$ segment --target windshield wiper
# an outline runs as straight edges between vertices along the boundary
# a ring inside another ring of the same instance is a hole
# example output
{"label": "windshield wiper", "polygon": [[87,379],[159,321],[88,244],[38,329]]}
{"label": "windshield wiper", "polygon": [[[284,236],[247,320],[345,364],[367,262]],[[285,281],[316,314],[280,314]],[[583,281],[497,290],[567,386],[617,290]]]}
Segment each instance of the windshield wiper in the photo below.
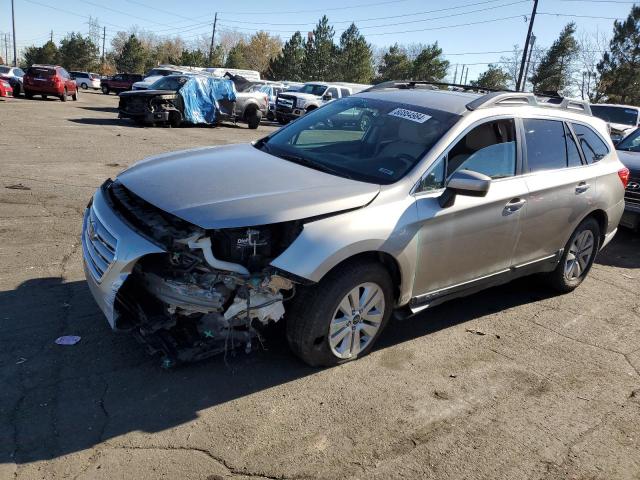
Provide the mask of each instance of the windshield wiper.
{"label": "windshield wiper", "polygon": [[349,179],[353,179],[351,176],[345,173],[331,168],[323,164],[319,163],[307,158],[295,154],[287,153],[283,153],[275,155],[283,159],[291,161],[298,164],[312,168],[341,177],[345,177]]}

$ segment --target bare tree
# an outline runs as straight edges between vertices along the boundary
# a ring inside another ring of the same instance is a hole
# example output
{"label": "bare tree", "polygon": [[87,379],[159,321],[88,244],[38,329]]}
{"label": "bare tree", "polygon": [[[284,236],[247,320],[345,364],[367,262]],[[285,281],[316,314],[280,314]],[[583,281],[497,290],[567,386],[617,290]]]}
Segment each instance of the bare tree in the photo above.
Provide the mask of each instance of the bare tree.
{"label": "bare tree", "polygon": [[598,30],[589,32],[583,30],[577,37],[579,52],[576,60],[575,79],[579,91],[582,98],[592,98],[597,90],[597,84],[598,80],[597,73],[597,65],[602,57],[602,53],[608,49],[608,41],[606,35]]}
{"label": "bare tree", "polygon": [[500,57],[499,63],[502,67],[509,77],[509,88],[515,89],[519,72],[521,59],[522,55],[522,49],[517,45],[513,45],[512,52],[508,55]]}

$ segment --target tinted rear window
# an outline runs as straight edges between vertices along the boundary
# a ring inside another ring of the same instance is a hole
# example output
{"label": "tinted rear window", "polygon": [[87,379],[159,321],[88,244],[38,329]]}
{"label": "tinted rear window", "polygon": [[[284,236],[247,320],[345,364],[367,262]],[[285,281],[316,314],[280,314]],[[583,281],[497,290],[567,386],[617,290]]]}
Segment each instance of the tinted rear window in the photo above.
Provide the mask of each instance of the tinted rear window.
{"label": "tinted rear window", "polygon": [[602,139],[591,128],[578,124],[573,124],[573,129],[577,137],[587,162],[590,164],[600,160],[609,153],[609,149]]}
{"label": "tinted rear window", "polygon": [[531,172],[564,168],[567,166],[567,152],[565,140],[565,132],[563,122],[559,121],[535,119],[523,119],[525,131],[528,170]]}
{"label": "tinted rear window", "polygon": [[591,105],[591,110],[593,115],[611,123],[635,126],[638,124],[638,110],[621,106],[611,106]]}
{"label": "tinted rear window", "polygon": [[54,76],[55,76],[56,72],[55,69],[44,68],[36,67],[30,67],[28,70],[27,74],[34,77],[39,78],[48,78]]}

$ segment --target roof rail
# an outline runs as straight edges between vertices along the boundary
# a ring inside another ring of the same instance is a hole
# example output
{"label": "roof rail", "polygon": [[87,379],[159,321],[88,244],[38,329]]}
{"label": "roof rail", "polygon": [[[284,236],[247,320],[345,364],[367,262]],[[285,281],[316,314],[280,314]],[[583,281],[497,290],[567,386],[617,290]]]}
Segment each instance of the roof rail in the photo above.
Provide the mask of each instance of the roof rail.
{"label": "roof rail", "polygon": [[463,91],[486,92],[490,92],[499,91],[494,89],[470,85],[452,83],[428,81],[408,80],[391,80],[375,85],[364,91],[373,91],[386,88],[411,89],[420,88],[426,88],[436,90],[441,88],[439,87],[451,87]]}
{"label": "roof rail", "polygon": [[482,108],[487,108],[497,106],[534,106],[560,109],[573,111],[591,116],[592,114],[588,101],[576,99],[564,98],[559,96],[539,95],[534,93],[516,92],[493,92],[476,99],[466,105],[467,109],[472,111]]}

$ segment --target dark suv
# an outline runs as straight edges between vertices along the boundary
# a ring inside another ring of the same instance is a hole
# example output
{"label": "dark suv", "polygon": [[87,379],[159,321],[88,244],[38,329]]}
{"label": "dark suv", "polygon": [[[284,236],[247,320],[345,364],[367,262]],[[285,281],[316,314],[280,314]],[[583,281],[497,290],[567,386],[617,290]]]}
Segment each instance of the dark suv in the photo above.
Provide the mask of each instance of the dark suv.
{"label": "dark suv", "polygon": [[129,74],[124,73],[120,74],[117,74],[112,77],[102,80],[102,92],[107,95],[111,92],[119,93],[125,91],[131,90],[133,83],[143,80],[144,76],[140,74]]}
{"label": "dark suv", "polygon": [[78,98],[78,92],[75,80],[73,80],[68,72],[60,66],[48,65],[32,65],[27,71],[23,78],[23,85],[25,96],[30,99],[35,95],[40,95],[44,100],[49,95],[58,97],[62,101],[66,101],[70,94],[75,102]]}

